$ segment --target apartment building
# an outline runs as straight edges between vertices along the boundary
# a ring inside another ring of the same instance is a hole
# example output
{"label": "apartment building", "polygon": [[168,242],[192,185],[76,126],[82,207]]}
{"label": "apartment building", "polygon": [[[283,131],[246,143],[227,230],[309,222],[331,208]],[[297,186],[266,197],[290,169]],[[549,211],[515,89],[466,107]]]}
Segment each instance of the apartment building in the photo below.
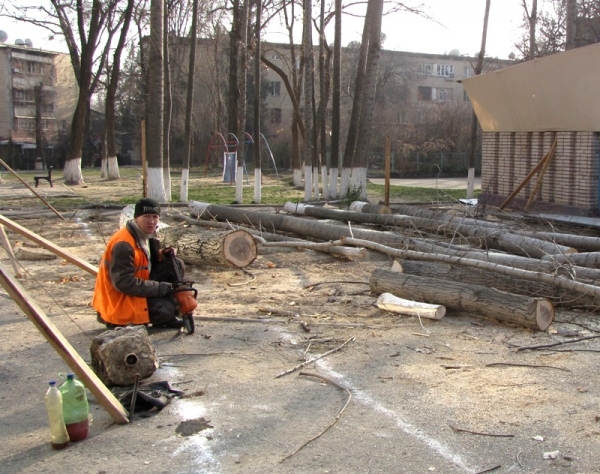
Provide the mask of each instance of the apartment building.
{"label": "apartment building", "polygon": [[17,169],[27,169],[40,168],[42,164],[36,148],[36,136],[40,137],[44,147],[44,156],[47,165],[53,164],[54,150],[67,135],[77,100],[77,85],[68,55],[36,48],[28,41],[17,40],[14,44],[0,43],[0,90],[5,91],[0,96],[0,155],[4,160]]}
{"label": "apartment building", "polygon": [[[461,81],[473,76],[476,58],[465,56],[454,50],[447,54],[428,54],[386,50],[382,50],[379,65],[378,101],[389,111],[388,115],[398,122],[418,122],[423,111],[432,104],[469,102]],[[272,130],[278,127],[283,127],[291,121],[293,107],[282,78],[273,68],[266,68],[263,78],[268,90],[265,106],[267,110],[267,124]],[[352,107],[351,96],[359,48],[344,48],[342,67],[342,115],[349,115]],[[291,65],[289,45],[264,43],[263,48],[265,57],[275,65],[291,76],[291,69],[300,65]],[[486,70],[493,70],[512,64],[511,60],[486,60]]]}

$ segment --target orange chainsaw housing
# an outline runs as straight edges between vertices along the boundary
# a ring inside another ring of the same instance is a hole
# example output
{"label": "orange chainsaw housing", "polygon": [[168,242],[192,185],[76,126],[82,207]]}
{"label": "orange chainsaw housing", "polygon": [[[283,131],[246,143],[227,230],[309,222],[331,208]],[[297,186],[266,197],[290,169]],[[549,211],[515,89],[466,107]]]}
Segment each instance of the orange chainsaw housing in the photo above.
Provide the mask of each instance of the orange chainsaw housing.
{"label": "orange chainsaw housing", "polygon": [[194,311],[198,304],[196,299],[197,295],[197,289],[185,289],[180,287],[175,289],[173,295],[179,307],[179,312],[183,315],[188,314]]}

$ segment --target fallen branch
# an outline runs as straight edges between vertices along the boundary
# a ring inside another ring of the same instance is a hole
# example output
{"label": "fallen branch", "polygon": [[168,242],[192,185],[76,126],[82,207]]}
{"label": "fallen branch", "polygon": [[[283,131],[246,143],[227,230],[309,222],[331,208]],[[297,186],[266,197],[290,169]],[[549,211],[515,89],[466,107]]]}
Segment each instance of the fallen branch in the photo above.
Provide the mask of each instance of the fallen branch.
{"label": "fallen branch", "polygon": [[355,339],[355,337],[351,337],[341,345],[338,347],[326,352],[319,356],[315,357],[296,366],[281,373],[276,376],[276,379],[294,372],[311,363],[321,359],[331,354],[340,350],[347,344]]}
{"label": "fallen branch", "polygon": [[300,372],[299,375],[315,377],[327,382],[328,383],[333,385],[346,392],[348,396],[346,402],[332,423],[328,425],[325,429],[315,436],[311,438],[303,444],[292,453],[283,458],[280,462],[282,462],[294,455],[310,443],[315,440],[321,436],[333,426],[339,419],[349,404],[352,398],[352,395],[349,389],[343,386],[335,381],[331,379],[318,374],[311,373],[305,372]]}
{"label": "fallen branch", "polygon": [[526,350],[554,347],[560,345],[579,342],[586,340],[594,339],[596,338],[600,338],[600,335],[594,335],[566,341],[561,341],[553,343],[537,345],[517,347],[516,351],[518,352]]}
{"label": "fallen branch", "polygon": [[448,426],[450,426],[453,431],[458,432],[464,432],[477,435],[483,436],[498,437],[503,437],[512,438],[516,435],[510,434],[498,434],[490,433],[478,432],[460,428],[455,427],[449,424]]}
{"label": "fallen branch", "polygon": [[514,363],[509,363],[498,362],[494,363],[486,364],[486,367],[499,366],[510,366],[517,367],[540,368],[548,368],[565,371],[570,372],[570,370],[568,369],[563,368],[555,366],[545,365],[520,364]]}

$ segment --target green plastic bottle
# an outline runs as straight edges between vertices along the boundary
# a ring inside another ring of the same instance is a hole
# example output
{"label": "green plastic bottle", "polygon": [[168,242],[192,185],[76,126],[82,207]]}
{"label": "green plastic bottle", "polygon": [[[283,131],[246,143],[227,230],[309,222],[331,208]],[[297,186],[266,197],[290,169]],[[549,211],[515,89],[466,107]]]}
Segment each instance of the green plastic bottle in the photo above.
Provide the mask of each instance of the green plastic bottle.
{"label": "green plastic bottle", "polygon": [[55,381],[50,381],[48,389],[45,396],[45,404],[47,409],[50,427],[50,438],[52,448],[58,450],[65,448],[69,442],[69,437],[63,418],[62,396],[58,388]]}
{"label": "green plastic bottle", "polygon": [[82,440],[88,435],[89,429],[89,406],[84,385],[78,380],[76,380],[74,374],[69,373],[65,382],[61,385],[60,390],[63,402],[63,417],[70,440],[74,442]]}

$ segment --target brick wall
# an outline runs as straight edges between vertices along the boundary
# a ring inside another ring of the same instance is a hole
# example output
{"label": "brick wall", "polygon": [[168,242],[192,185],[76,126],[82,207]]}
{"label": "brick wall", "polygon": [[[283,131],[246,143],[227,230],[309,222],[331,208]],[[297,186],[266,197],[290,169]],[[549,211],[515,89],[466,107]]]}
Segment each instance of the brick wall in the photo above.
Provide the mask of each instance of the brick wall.
{"label": "brick wall", "polygon": [[557,140],[556,151],[547,166],[542,180],[538,183],[540,171],[536,172],[515,197],[515,201],[523,207],[537,188],[531,207],[550,206],[578,209],[591,213],[597,213],[599,206],[598,201],[600,146],[600,132],[549,132],[484,132],[482,142],[482,191],[495,198],[494,203],[502,203],[526,178],[532,170],[549,151],[555,139]]}

